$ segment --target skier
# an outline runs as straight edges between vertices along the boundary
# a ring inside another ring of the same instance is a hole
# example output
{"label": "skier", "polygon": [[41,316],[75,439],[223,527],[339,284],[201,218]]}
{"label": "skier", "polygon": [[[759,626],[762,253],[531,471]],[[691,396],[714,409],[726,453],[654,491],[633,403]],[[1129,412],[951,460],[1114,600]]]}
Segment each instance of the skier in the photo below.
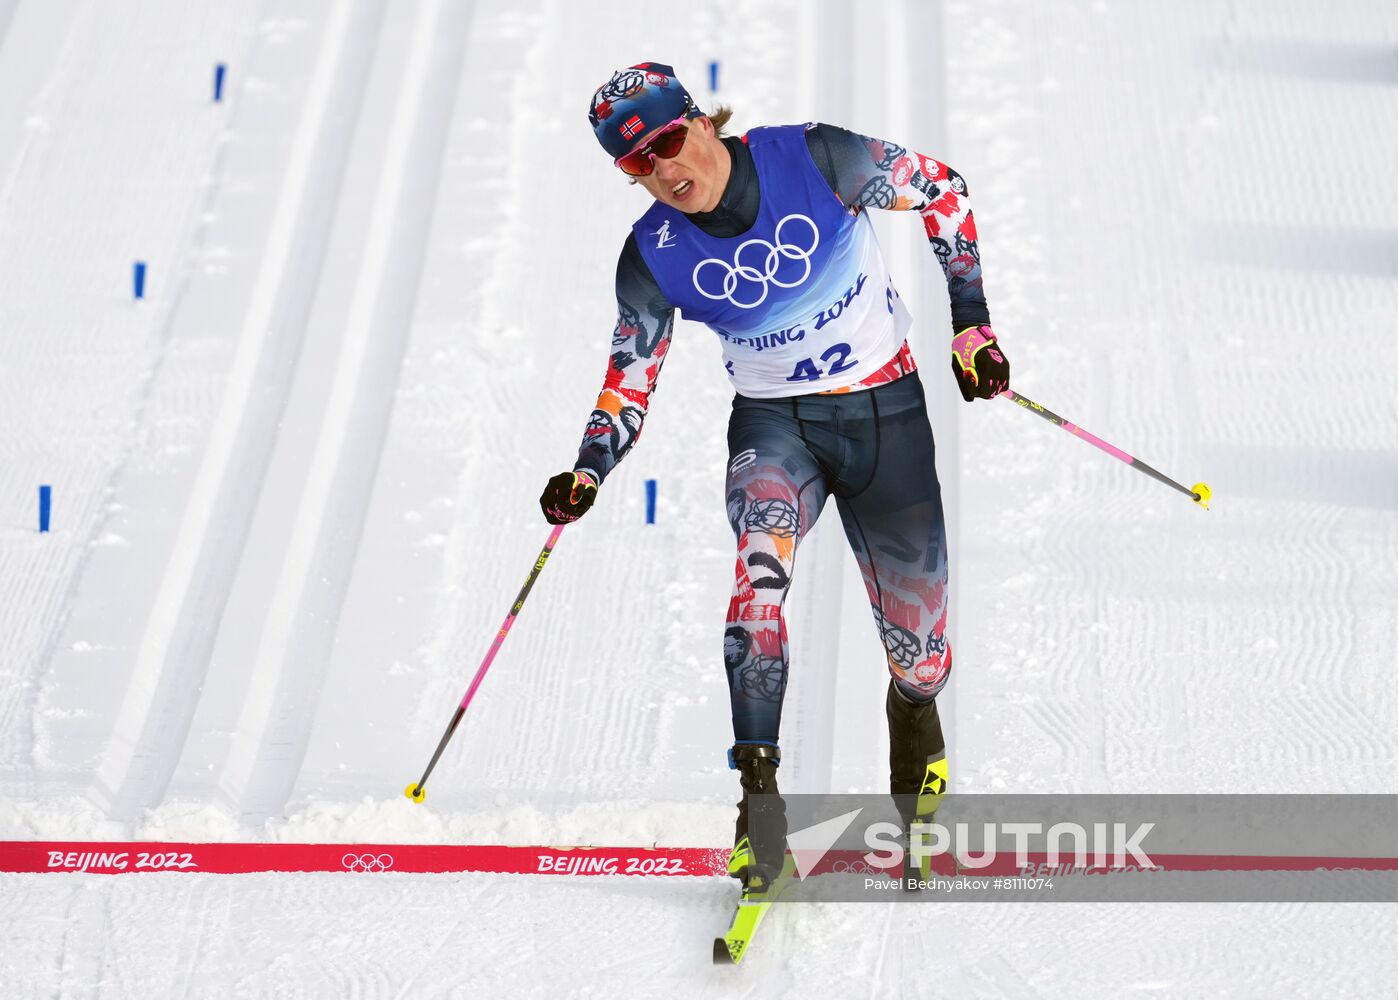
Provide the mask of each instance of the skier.
{"label": "skier", "polygon": [[771,885],[781,866],[784,811],[776,802],[780,714],[789,671],[783,608],[800,542],[832,495],[867,589],[891,676],[887,693],[891,783],[906,822],[930,817],[946,786],[946,759],[936,703],[953,663],[947,636],[948,567],[943,513],[923,388],[905,337],[912,321],[890,277],[866,211],[870,208],[918,212],[945,276],[952,307],[952,369],[964,400],[990,398],[1009,387],[1009,364],[993,333],[983,292],[975,226],[963,178],[935,158],[826,124],[756,128],[739,137],[725,135],[730,109],[704,115],[669,66],[647,62],[619,70],[593,96],[588,117],[598,140],[619,169],[655,199],[626,238],[616,269],[617,319],[607,373],[572,469],[551,478],[539,501],[550,524],[572,522],[590,510],[600,485],[637,441],[672,335],[675,309],[709,326],[721,340],[725,367],[736,392],[728,431],[727,512],[737,543],[735,582],[723,639],[734,731],[729,765],[739,771],[743,794],[729,871],[754,892]]}

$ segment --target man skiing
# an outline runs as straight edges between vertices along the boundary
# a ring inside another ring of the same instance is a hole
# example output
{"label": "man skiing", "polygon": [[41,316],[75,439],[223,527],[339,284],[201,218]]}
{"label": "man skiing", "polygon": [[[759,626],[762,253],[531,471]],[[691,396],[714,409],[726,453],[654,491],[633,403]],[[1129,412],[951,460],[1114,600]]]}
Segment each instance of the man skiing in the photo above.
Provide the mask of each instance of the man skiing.
{"label": "man skiing", "polygon": [[617,71],[593,96],[589,115],[596,137],[618,168],[655,199],[624,242],[616,273],[618,314],[607,373],[572,470],[552,477],[539,501],[550,524],[571,523],[592,507],[599,486],[637,440],[671,340],[675,309],[709,326],[721,339],[725,367],[736,392],[728,433],[727,510],[738,548],[723,648],[735,731],[729,765],[739,771],[743,793],[729,871],[750,891],[765,890],[781,867],[783,816],[776,797],[780,715],[789,667],[782,612],[800,543],[832,496],[864,580],[891,674],[887,695],[892,793],[902,798],[905,822],[930,817],[946,786],[946,760],[935,698],[947,681],[953,658],[947,639],[948,569],[944,520],[923,389],[906,338],[911,321],[888,272],[865,210],[873,208],[919,212],[947,282],[952,312],[952,368],[964,399],[990,398],[1009,387],[1009,365],[989,325],[973,219],[962,177],[934,158],[826,124],[753,129],[741,137],[724,136],[729,110],[705,116],[667,65],[643,63]]}

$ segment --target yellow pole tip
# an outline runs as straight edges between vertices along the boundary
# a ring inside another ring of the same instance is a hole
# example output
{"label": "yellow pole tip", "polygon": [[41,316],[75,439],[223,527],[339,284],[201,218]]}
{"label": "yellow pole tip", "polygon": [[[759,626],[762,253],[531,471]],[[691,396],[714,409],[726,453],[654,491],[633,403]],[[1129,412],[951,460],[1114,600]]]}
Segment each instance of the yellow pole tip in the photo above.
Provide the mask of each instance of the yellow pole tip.
{"label": "yellow pole tip", "polygon": [[1208,509],[1212,494],[1209,486],[1205,483],[1199,482],[1192,487],[1194,495],[1194,501],[1202,507]]}
{"label": "yellow pole tip", "polygon": [[425,789],[420,787],[417,783],[410,783],[405,790],[405,796],[417,803],[422,803],[425,798]]}

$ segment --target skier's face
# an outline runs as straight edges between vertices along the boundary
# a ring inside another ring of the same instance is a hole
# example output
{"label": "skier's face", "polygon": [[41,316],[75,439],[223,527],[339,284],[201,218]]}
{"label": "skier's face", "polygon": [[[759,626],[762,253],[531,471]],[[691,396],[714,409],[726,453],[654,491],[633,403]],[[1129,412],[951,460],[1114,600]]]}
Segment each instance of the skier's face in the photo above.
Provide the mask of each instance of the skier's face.
{"label": "skier's face", "polygon": [[[711,121],[706,117],[687,121],[688,136],[678,154],[670,158],[654,157],[653,173],[637,178],[638,183],[656,199],[685,213],[712,211],[717,205],[726,186],[731,168],[731,156],[716,135]],[[642,140],[642,146],[655,133],[651,133]]]}

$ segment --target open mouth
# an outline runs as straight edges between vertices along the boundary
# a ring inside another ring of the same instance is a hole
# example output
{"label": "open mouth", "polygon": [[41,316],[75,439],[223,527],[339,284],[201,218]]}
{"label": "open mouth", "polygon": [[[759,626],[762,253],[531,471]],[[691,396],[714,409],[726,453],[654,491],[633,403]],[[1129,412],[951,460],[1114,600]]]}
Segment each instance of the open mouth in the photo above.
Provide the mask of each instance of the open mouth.
{"label": "open mouth", "polygon": [[681,200],[686,197],[692,188],[692,181],[687,179],[675,185],[672,189],[672,196]]}

